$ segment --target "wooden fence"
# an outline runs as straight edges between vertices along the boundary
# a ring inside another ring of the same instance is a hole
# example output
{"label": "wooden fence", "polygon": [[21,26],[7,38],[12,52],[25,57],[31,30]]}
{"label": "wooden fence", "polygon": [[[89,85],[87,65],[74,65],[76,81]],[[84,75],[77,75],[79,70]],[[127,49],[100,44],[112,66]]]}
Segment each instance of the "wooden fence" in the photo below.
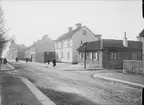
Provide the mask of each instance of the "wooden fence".
{"label": "wooden fence", "polygon": [[123,72],[125,73],[126,72],[130,72],[138,74],[144,74],[144,61],[128,60],[124,60],[123,63]]}

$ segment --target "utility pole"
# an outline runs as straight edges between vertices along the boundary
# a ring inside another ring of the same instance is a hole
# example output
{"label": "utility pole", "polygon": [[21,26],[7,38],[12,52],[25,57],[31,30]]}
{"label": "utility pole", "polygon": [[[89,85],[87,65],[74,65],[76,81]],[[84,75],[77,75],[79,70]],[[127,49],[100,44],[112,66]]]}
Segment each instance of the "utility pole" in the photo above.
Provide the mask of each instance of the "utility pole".
{"label": "utility pole", "polygon": [[84,45],[84,69],[86,69],[86,42]]}

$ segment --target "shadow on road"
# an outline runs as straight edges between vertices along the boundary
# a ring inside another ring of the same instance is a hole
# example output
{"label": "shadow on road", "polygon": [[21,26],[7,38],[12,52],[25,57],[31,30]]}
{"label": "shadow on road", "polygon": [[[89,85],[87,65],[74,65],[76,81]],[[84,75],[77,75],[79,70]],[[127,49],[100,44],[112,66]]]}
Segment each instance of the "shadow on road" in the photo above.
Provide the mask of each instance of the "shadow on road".
{"label": "shadow on road", "polygon": [[53,101],[56,105],[99,105],[101,104],[97,104],[83,97],[78,95],[79,94],[71,93],[67,93],[54,90],[46,88],[40,87],[37,86],[38,89],[42,92],[48,97],[49,97],[49,99]]}

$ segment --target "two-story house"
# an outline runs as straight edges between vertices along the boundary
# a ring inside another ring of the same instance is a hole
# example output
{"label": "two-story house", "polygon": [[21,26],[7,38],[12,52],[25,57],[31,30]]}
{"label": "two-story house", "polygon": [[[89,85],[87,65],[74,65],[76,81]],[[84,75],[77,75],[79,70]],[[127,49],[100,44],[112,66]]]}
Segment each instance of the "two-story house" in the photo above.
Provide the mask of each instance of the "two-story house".
{"label": "two-story house", "polygon": [[71,63],[78,63],[78,53],[77,48],[79,48],[81,42],[89,42],[99,40],[101,40],[101,35],[95,35],[90,29],[85,26],[82,26],[79,22],[78,24],[77,22],[76,27],[74,30],[72,27],[68,27],[68,31],[69,32],[65,33],[58,38],[57,39],[55,42],[55,46],[56,56],[57,61]]}

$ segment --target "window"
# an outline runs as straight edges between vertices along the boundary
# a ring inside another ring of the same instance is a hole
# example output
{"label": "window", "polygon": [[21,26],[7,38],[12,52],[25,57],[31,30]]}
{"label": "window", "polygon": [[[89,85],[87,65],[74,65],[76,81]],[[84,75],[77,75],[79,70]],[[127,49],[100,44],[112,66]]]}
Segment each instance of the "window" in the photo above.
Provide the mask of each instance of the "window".
{"label": "window", "polygon": [[90,53],[90,59],[92,59],[92,53]]}
{"label": "window", "polygon": [[67,57],[68,55],[68,59],[70,59],[70,53],[68,51],[67,55],[68,53]]}
{"label": "window", "polygon": [[115,52],[109,52],[108,55],[108,59],[111,60],[116,60],[117,58],[117,53]]}
{"label": "window", "polygon": [[80,53],[80,59],[83,59],[84,57],[84,53]]}
{"label": "window", "polygon": [[90,55],[89,57],[90,53],[88,51],[86,54],[86,59],[89,59]]}
{"label": "window", "polygon": [[63,48],[63,42],[61,42],[61,48]]}
{"label": "window", "polygon": [[59,59],[58,53],[56,53],[56,59]]}
{"label": "window", "polygon": [[67,43],[67,47],[71,46],[70,45],[70,40],[68,40]]}
{"label": "window", "polygon": [[63,58],[63,52],[61,52],[61,58]]}
{"label": "window", "polygon": [[132,60],[138,60],[138,54],[136,53],[132,53]]}
{"label": "window", "polygon": [[61,43],[59,41],[58,46],[58,48],[61,48]]}
{"label": "window", "polygon": [[92,55],[92,59],[95,60],[99,60],[98,52],[93,52]]}
{"label": "window", "polygon": [[83,35],[87,35],[87,31],[85,30],[83,30]]}

